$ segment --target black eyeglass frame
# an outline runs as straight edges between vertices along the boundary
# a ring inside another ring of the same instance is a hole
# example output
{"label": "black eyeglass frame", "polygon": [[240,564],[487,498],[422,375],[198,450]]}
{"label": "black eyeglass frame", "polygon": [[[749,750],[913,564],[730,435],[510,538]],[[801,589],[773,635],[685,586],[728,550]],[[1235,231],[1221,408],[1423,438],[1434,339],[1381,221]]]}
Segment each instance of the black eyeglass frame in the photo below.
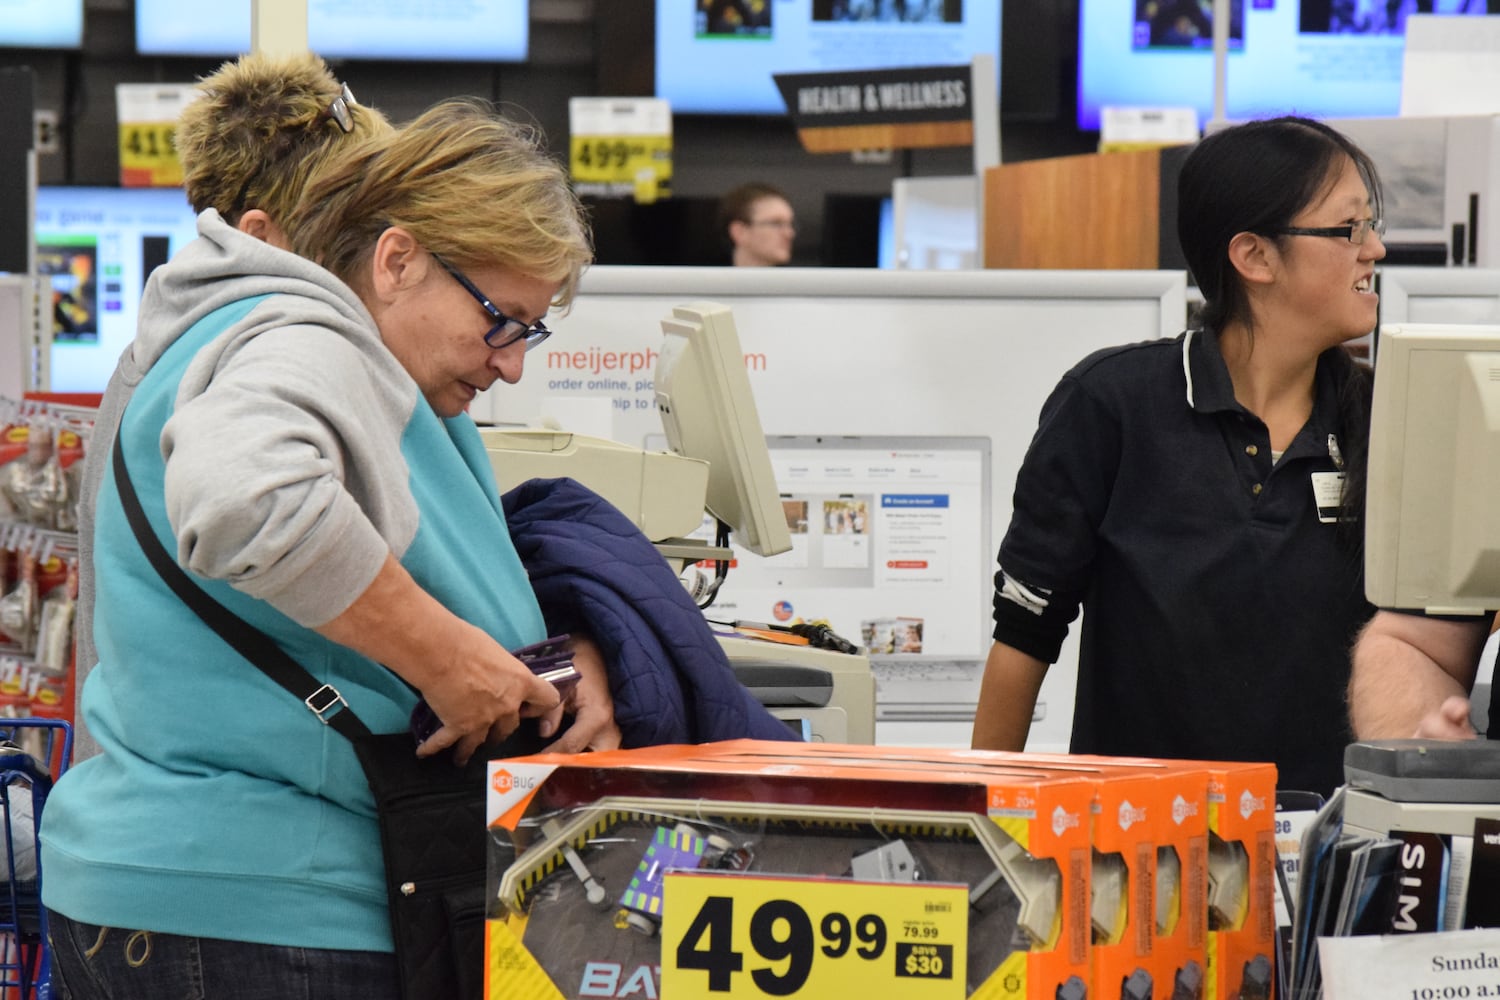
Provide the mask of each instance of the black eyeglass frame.
{"label": "black eyeglass frame", "polygon": [[[495,322],[483,338],[487,346],[494,350],[501,350],[524,338],[526,351],[530,351],[551,336],[552,331],[540,321],[530,324],[508,316],[496,307],[467,276],[440,255],[429,251],[433,259],[471,295]],[[508,328],[512,328],[510,334],[495,339]]]}
{"label": "black eyeglass frame", "polygon": [[[1312,236],[1347,239],[1350,244],[1358,246],[1363,244],[1371,233],[1383,238],[1386,231],[1386,224],[1384,219],[1375,218],[1359,219],[1351,224],[1329,227],[1285,227],[1274,231],[1274,235],[1287,235]],[[1359,239],[1355,238],[1355,233],[1360,233]]]}

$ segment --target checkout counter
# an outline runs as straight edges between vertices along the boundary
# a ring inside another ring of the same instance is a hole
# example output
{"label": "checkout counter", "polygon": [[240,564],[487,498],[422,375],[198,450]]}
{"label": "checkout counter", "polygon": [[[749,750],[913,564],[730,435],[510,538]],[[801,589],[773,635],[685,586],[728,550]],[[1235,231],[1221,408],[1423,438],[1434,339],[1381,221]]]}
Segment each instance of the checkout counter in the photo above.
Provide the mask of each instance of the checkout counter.
{"label": "checkout counter", "polygon": [[[689,536],[701,526],[710,471],[708,461],[666,452],[652,452],[607,440],[546,428],[480,428],[501,493],[531,479],[569,477],[589,487],[633,520],[678,574],[701,561],[732,559],[732,551]],[[868,656],[726,634],[716,635],[738,677],[776,717],[783,719],[814,742],[874,743],[875,684]]]}

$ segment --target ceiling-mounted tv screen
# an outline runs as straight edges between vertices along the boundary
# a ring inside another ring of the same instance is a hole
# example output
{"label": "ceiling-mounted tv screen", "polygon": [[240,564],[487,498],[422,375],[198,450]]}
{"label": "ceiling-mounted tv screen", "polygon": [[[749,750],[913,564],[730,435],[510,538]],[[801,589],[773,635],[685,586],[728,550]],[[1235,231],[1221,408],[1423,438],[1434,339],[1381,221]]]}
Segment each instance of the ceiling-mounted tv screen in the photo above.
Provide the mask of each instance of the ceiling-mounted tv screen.
{"label": "ceiling-mounted tv screen", "polygon": [[[1471,16],[1500,12],[1498,0],[1230,0],[1225,91],[1225,118],[1242,120],[1286,113],[1341,118],[1396,116],[1399,112],[1406,18],[1414,12]],[[1212,116],[1214,79],[1211,6],[1194,2],[1168,3],[1152,0],[1080,0],[1077,123],[1081,130],[1098,130],[1101,106],[1194,107],[1203,123]]]}
{"label": "ceiling-mounted tv screen", "polygon": [[[529,0],[466,0],[462,3],[412,3],[408,0],[307,0],[309,49],[329,59],[520,62],[528,58]],[[144,55],[194,55],[230,57],[251,50],[251,4],[246,0],[215,8],[213,16],[204,18],[202,0],[136,0],[136,50]]]}
{"label": "ceiling-mounted tv screen", "polygon": [[992,56],[999,74],[1001,6],[999,0],[783,0],[657,0],[655,20],[655,95],[669,101],[674,112],[720,114],[783,114],[786,109],[772,74],[967,64],[978,53]]}
{"label": "ceiling-mounted tv screen", "polygon": [[82,44],[84,9],[83,0],[0,0],[0,47],[78,49]]}

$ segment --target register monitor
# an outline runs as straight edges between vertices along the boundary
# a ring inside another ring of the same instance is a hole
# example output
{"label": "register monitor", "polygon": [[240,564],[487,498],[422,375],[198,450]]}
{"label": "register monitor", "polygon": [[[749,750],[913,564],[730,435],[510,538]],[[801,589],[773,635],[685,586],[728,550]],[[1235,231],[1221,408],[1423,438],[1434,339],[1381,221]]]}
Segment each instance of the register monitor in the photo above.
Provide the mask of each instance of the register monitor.
{"label": "register monitor", "polygon": [[1367,597],[1378,606],[1455,614],[1478,614],[1500,608],[1500,430],[1500,326],[1399,324],[1383,326],[1378,334],[1370,448],[1365,551]]}
{"label": "register monitor", "polygon": [[656,369],[656,400],[671,452],[706,460],[710,464],[706,509],[733,533],[739,546],[766,557],[791,549],[791,541],[754,398],[745,371],[743,355],[730,307],[700,301],[676,307],[662,325],[665,338]]}

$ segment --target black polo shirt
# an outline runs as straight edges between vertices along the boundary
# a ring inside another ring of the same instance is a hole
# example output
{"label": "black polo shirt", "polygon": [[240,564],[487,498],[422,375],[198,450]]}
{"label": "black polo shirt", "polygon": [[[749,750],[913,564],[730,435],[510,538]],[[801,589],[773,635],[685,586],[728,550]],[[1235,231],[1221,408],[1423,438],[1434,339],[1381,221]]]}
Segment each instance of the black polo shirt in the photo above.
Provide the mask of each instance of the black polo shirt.
{"label": "black polo shirt", "polygon": [[1336,473],[1340,437],[1368,431],[1337,426],[1341,368],[1326,358],[1319,362],[1313,415],[1274,466],[1266,425],[1238,404],[1213,332],[1195,331],[1176,338],[1098,351],[1065,375],[1046,403],[1016,483],[1013,518],[999,550],[994,638],[1049,663],[1055,661],[1069,622],[1083,609],[1078,687],[1071,740],[1074,752],[1276,762],[1280,787],[1328,793],[1342,781],[1343,750],[1350,739],[1345,698],[1351,643],[1374,609],[1364,598],[1362,558],[1333,523],[1321,523],[1314,500],[1314,473]]}

